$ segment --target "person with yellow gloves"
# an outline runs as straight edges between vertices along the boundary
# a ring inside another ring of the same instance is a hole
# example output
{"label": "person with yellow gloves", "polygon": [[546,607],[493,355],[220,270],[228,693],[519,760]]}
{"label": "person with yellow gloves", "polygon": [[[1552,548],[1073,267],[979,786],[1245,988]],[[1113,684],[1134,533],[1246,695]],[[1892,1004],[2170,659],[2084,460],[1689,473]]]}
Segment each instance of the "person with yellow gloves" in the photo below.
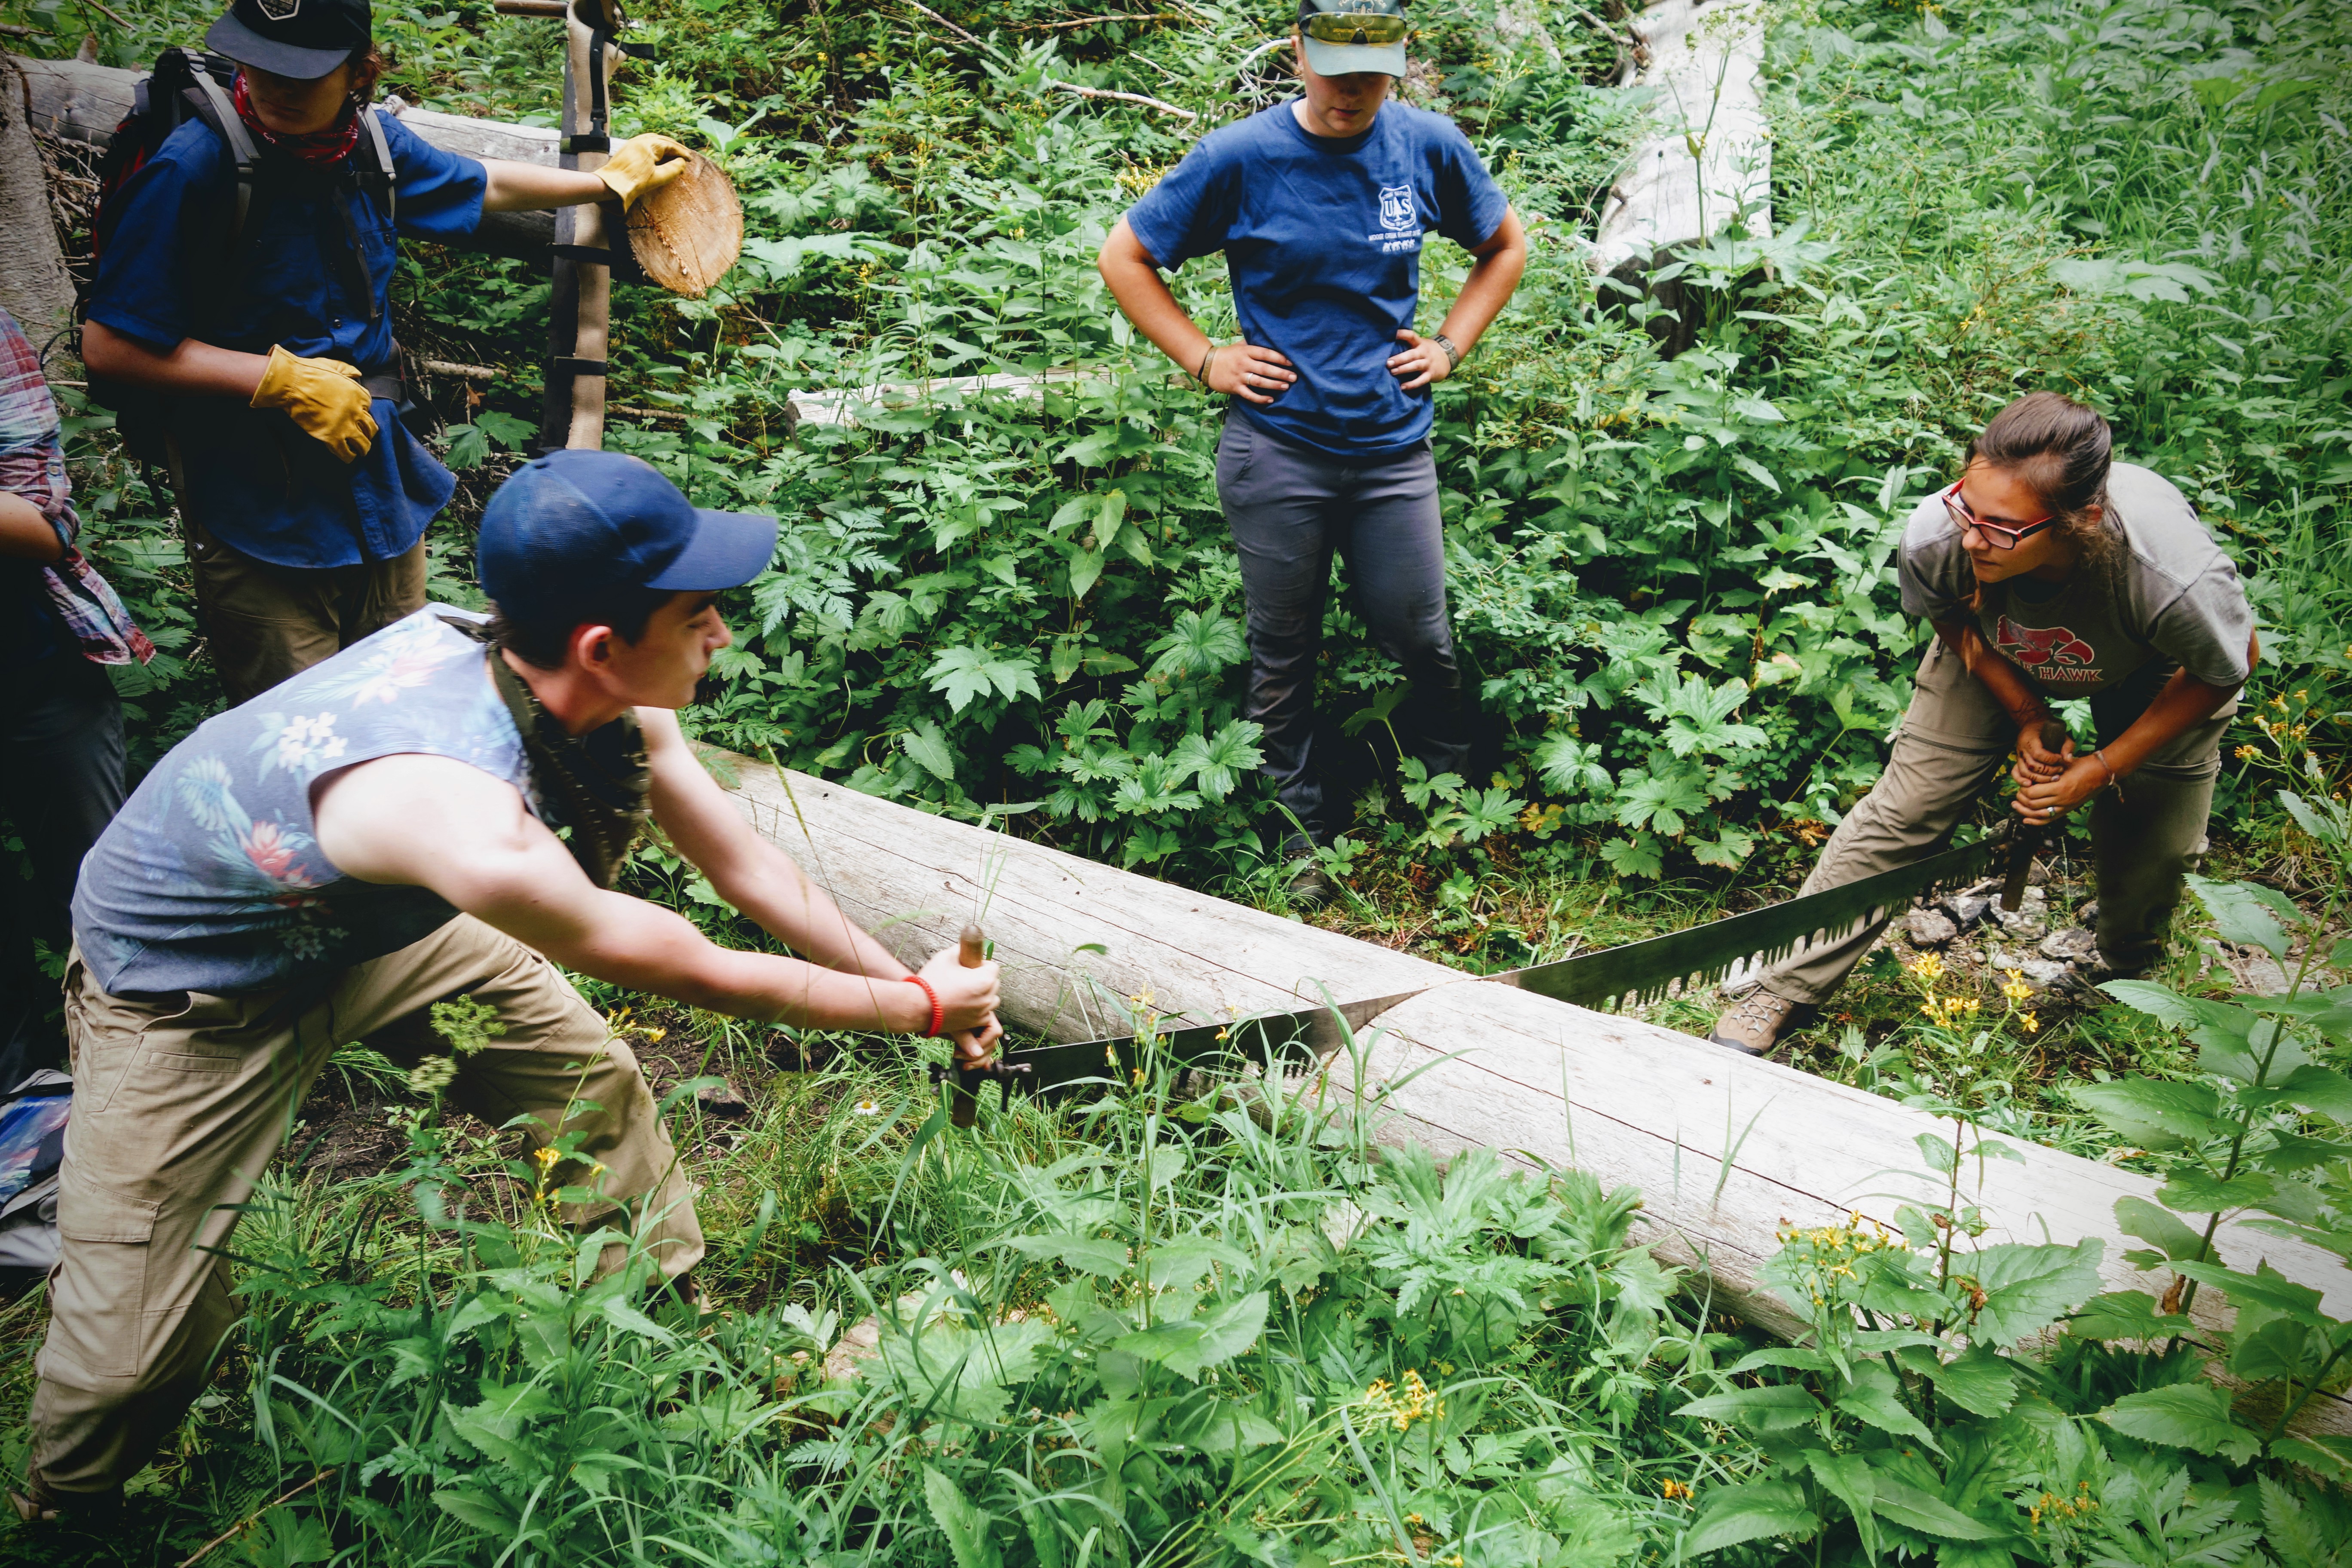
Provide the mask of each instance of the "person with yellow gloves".
{"label": "person with yellow gloves", "polygon": [[[368,105],[386,62],[373,44],[370,0],[240,0],[209,29],[206,47],[239,65],[226,118],[201,115],[181,126],[109,201],[81,347],[94,385],[134,389],[151,409],[189,540],[200,625],[230,704],[237,705],[418,609],[425,604],[426,526],[454,491],[455,479],[398,417],[404,399],[388,302],[398,235],[430,239],[470,232],[487,213],[638,199],[684,173],[690,154],[670,139],[644,135],[619,144],[593,173],[465,157],[437,149]],[[247,189],[240,192],[236,142],[256,153]]]}

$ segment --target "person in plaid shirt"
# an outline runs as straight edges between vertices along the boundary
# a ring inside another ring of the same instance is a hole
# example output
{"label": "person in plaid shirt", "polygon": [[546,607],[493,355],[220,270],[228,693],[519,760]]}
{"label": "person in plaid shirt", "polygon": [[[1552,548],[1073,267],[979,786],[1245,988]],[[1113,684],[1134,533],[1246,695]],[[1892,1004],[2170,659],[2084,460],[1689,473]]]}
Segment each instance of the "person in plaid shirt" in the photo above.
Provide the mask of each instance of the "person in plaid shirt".
{"label": "person in plaid shirt", "polygon": [[14,319],[0,310],[0,658],[12,677],[0,690],[0,805],[33,865],[32,888],[0,903],[0,1092],[35,1068],[64,1063],[57,982],[43,973],[37,959],[37,942],[62,959],[67,947],[68,909],[80,861],[125,797],[122,710],[103,665],[147,661],[155,652],[112,592],[75,547],[80,522],[71,502],[61,445],[59,414],[33,347]]}

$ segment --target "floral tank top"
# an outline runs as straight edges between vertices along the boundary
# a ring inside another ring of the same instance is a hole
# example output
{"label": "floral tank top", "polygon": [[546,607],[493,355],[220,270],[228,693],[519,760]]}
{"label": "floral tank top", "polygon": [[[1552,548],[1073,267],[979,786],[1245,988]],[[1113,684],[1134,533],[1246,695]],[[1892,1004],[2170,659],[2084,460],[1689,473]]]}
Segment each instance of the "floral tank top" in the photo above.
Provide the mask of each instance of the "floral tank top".
{"label": "floral tank top", "polygon": [[440,617],[476,618],[431,605],[236,709],[209,720],[167,755],[134,793],[85,858],[72,909],[75,940],[92,977],[110,994],[248,993],[314,982],[419,941],[456,917],[456,909],[428,889],[348,879],[324,857],[315,840],[310,788],[322,774],[384,755],[416,752],[455,758],[515,785],[536,812],[520,737],[486,668],[484,646]]}

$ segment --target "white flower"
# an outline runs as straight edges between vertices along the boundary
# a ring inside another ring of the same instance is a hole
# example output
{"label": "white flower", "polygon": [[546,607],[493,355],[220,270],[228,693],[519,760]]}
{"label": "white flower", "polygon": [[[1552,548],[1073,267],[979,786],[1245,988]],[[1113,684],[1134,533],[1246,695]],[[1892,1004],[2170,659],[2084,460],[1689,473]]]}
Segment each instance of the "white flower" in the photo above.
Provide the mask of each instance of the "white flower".
{"label": "white flower", "polygon": [[290,716],[278,736],[277,765],[292,771],[341,757],[347,749],[347,738],[334,733],[336,715],[323,711],[312,719],[298,714]]}

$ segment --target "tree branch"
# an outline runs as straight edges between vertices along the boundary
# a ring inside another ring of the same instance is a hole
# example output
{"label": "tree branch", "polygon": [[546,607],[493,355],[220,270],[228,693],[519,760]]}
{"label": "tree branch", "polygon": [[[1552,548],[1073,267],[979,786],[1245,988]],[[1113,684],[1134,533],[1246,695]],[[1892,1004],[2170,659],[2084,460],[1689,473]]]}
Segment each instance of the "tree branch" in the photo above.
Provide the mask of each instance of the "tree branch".
{"label": "tree branch", "polygon": [[1150,96],[1089,88],[1045,77],[1042,85],[1092,99],[1119,100],[1149,107],[1187,121],[1197,121],[1199,116],[1194,112]]}

